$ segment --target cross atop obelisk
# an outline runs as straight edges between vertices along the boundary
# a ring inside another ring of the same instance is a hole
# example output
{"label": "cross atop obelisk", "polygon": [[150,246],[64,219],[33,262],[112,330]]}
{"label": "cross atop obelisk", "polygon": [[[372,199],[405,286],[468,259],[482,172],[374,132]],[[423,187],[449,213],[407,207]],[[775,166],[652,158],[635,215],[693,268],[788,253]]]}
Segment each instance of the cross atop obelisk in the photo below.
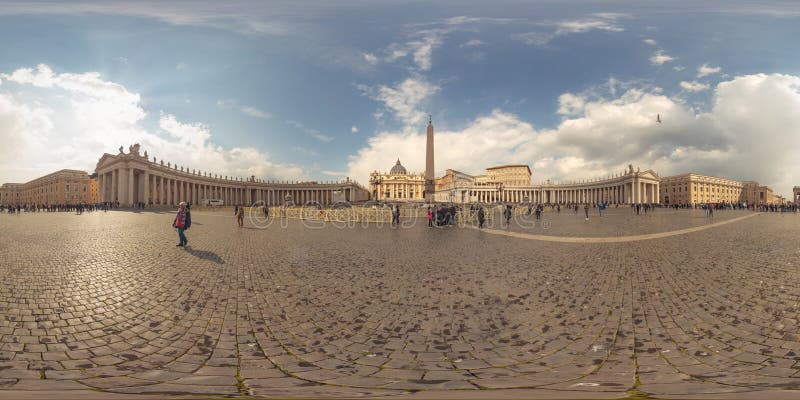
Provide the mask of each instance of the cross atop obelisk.
{"label": "cross atop obelisk", "polygon": [[435,183],[434,154],[434,129],[432,123],[432,117],[429,113],[429,123],[427,127],[426,158],[425,181],[425,199],[426,203],[434,203]]}

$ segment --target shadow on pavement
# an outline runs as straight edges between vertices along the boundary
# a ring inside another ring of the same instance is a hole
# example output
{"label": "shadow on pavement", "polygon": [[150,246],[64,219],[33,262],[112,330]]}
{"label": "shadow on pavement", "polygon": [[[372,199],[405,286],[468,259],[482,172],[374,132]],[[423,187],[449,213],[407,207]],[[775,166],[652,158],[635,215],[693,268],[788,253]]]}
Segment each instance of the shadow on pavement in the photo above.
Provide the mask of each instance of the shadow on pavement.
{"label": "shadow on pavement", "polygon": [[210,251],[196,250],[186,245],[185,250],[190,254],[201,259],[208,260],[218,264],[225,264],[225,261],[219,256],[215,253]]}

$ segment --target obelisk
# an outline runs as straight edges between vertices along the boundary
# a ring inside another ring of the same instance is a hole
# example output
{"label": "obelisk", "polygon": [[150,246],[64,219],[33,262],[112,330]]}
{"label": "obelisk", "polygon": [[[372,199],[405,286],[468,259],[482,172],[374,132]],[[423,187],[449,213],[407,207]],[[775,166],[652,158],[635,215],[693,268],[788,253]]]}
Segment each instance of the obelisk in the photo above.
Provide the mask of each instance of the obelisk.
{"label": "obelisk", "polygon": [[434,155],[434,129],[432,123],[432,118],[429,114],[429,123],[427,127],[426,158],[426,166],[424,178],[425,178],[425,201],[430,204],[434,202],[435,184]]}

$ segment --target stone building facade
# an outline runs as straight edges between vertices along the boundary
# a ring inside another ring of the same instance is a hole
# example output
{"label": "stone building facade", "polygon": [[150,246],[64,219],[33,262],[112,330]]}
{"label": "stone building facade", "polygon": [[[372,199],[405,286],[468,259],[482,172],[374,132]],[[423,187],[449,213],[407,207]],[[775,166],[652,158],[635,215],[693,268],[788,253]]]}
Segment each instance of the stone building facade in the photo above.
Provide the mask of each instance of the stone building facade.
{"label": "stone building facade", "polygon": [[759,205],[768,204],[774,204],[775,202],[773,190],[765,185],[761,185],[757,182],[753,181],[745,181],[743,184],[743,199],[749,204]]}
{"label": "stone building facade", "polygon": [[776,199],[771,188],[754,181],[740,181],[724,178],[693,173],[688,173],[662,178],[661,185],[660,202],[664,204],[692,205],[710,203],[745,203],[749,205],[776,204]]}
{"label": "stone building facade", "polygon": [[396,163],[387,174],[375,171],[370,174],[370,192],[372,200],[395,202],[412,202],[424,200],[425,180],[424,174],[414,173],[408,173],[406,169],[398,159]]}
{"label": "stone building facade", "polygon": [[96,168],[98,183],[98,197],[100,202],[118,202],[126,207],[138,203],[173,206],[181,201],[198,204],[207,199],[222,200],[225,205],[242,204],[250,204],[261,201],[268,205],[300,205],[314,203],[325,205],[337,202],[361,202],[369,199],[369,192],[364,187],[348,179],[343,181],[322,183],[314,182],[280,182],[260,180],[253,177],[246,179],[222,176],[178,166],[163,160],[149,159],[146,151],[141,156],[138,144],[130,147],[128,154],[124,153],[121,146],[117,155],[104,154],[98,162]]}
{"label": "stone building facade", "polygon": [[97,174],[95,173],[90,175],[89,184],[89,190],[88,203],[93,204],[99,203],[98,187],[98,183]]}
{"label": "stone building facade", "polygon": [[661,178],[660,200],[662,204],[673,205],[689,205],[709,203],[737,203],[743,201],[742,195],[744,187],[742,182],[730,179],[693,173],[688,173]]}
{"label": "stone building facade", "polygon": [[501,166],[490,167],[486,169],[486,174],[474,177],[477,183],[496,183],[505,186],[515,186],[519,187],[531,185],[531,180],[532,176],[530,168],[528,165],[505,165]]}
{"label": "stone building facade", "polygon": [[86,204],[90,203],[90,182],[89,175],[84,171],[64,169],[35,179],[26,183],[7,183],[0,186],[0,204],[19,206],[65,205]]}

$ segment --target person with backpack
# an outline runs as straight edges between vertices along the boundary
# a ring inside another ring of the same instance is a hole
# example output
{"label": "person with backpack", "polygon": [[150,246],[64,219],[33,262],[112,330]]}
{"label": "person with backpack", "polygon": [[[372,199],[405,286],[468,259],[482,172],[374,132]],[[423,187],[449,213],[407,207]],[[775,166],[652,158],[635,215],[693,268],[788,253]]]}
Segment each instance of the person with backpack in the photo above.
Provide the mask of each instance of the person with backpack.
{"label": "person with backpack", "polygon": [[191,217],[189,209],[187,207],[185,202],[180,202],[179,209],[173,222],[173,227],[177,228],[179,237],[179,243],[176,247],[184,247],[188,244],[188,240],[185,235],[185,231],[191,226]]}
{"label": "person with backpack", "polygon": [[240,206],[239,206],[236,213],[237,221],[238,225],[240,228],[243,227],[244,208]]}

